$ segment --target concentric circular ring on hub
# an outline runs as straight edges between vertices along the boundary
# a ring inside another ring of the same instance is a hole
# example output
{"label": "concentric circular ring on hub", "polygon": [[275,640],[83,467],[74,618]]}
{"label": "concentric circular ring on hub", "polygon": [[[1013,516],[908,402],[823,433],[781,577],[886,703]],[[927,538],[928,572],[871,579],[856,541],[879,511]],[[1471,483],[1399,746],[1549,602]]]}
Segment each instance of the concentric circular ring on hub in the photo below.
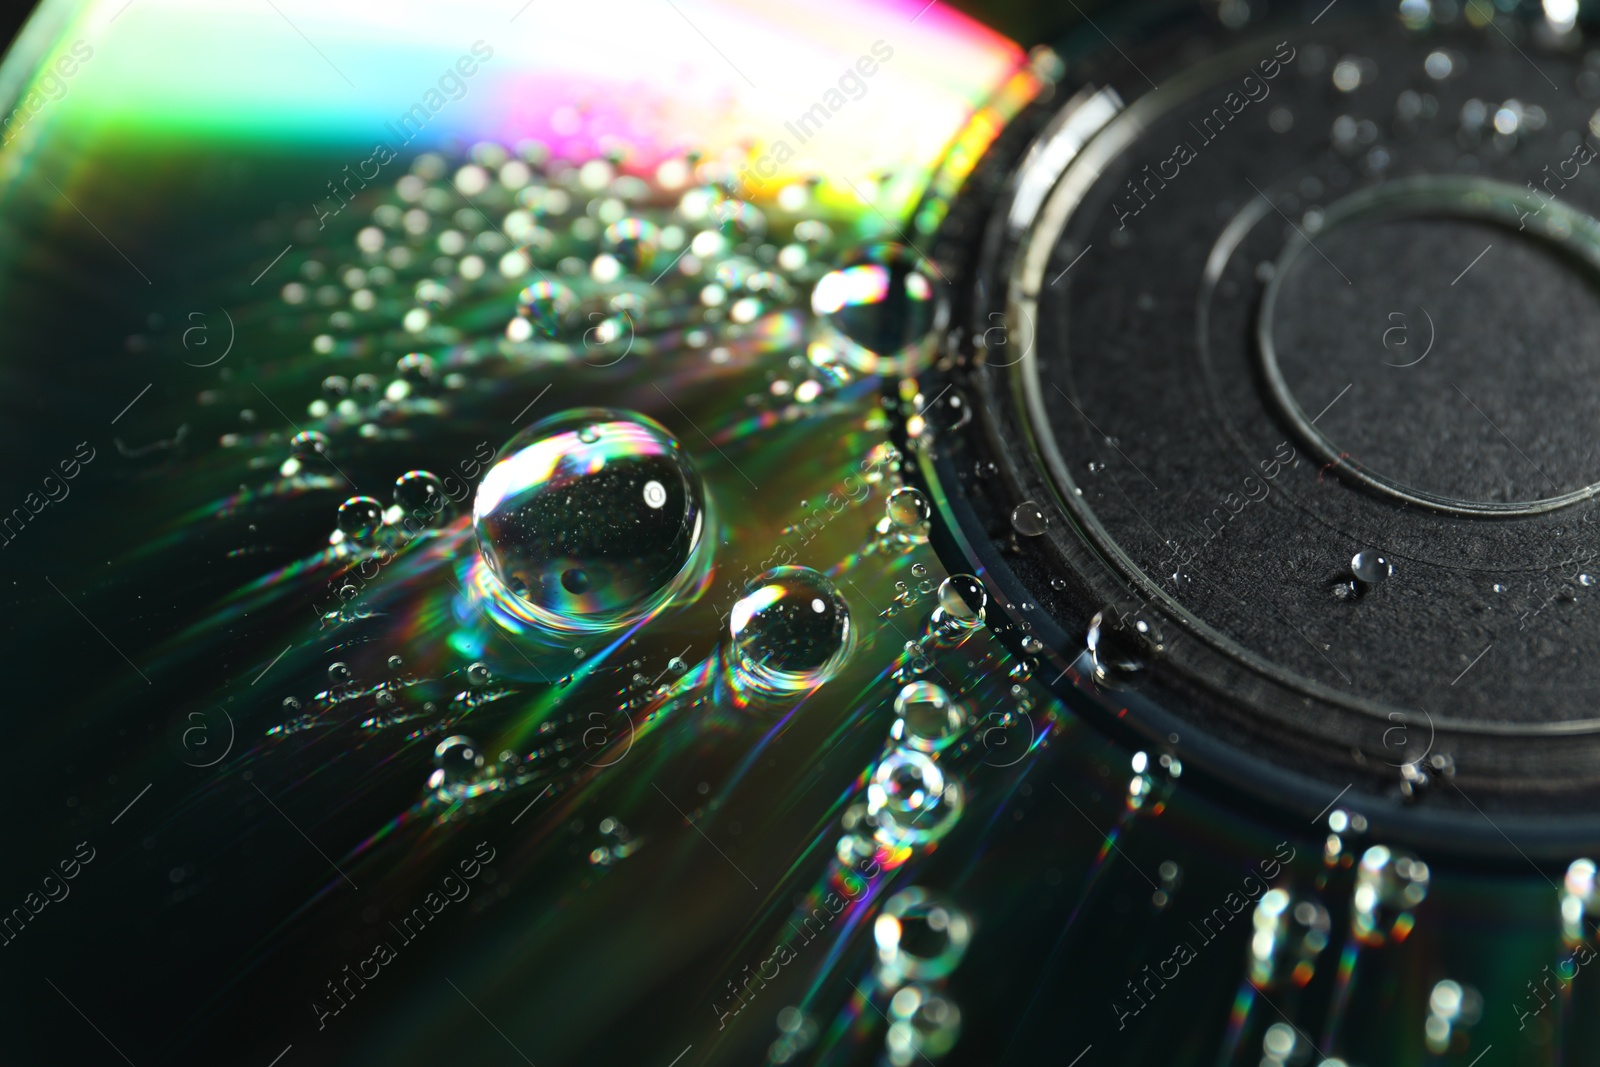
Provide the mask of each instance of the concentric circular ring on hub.
{"label": "concentric circular ring on hub", "polygon": [[[1600,222],[1571,206],[1498,181],[1446,176],[1410,178],[1362,190],[1331,204],[1314,230],[1294,227],[1265,287],[1257,319],[1256,337],[1264,383],[1280,414],[1318,460],[1349,481],[1417,506],[1462,516],[1527,516],[1551,511],[1600,495],[1600,467],[1567,489],[1532,451],[1531,435],[1507,433],[1492,396],[1522,398],[1521,426],[1586,440],[1593,424],[1579,399],[1591,394],[1576,378],[1586,365],[1600,371],[1600,363],[1575,350],[1541,379],[1538,372],[1555,359],[1554,344],[1538,336],[1541,326],[1571,332],[1578,317],[1592,315],[1600,330],[1600,307],[1589,272],[1600,274]],[[1532,490],[1510,500],[1468,495],[1459,484],[1473,479],[1508,496],[1506,473],[1486,474],[1485,448],[1496,448]],[[1351,411],[1358,401],[1341,399],[1359,381],[1378,396],[1379,411]],[[1478,246],[1480,258],[1498,249],[1500,263],[1473,279],[1471,256]],[[1501,378],[1501,389],[1470,389],[1461,382],[1472,372]],[[1295,323],[1299,352],[1284,352],[1285,317],[1304,320]],[[1463,262],[1432,263],[1426,254],[1442,245],[1453,248]],[[1326,394],[1301,403],[1304,382],[1319,377]],[[1561,312],[1526,307],[1533,291]],[[1293,355],[1301,365],[1300,382],[1293,382],[1284,365]],[[1347,258],[1359,248],[1369,252],[1361,271]],[[1382,227],[1405,229],[1359,243]],[[1506,284],[1508,256],[1515,260],[1514,284]],[[1357,238],[1343,243],[1343,257],[1332,246],[1342,235]],[[1329,421],[1344,417],[1343,432],[1329,430]],[[1413,296],[1430,291],[1434,310]],[[1405,248],[1407,239],[1428,241],[1425,248]],[[1501,335],[1491,341],[1473,333],[1493,330]],[[1419,336],[1397,357],[1412,330]],[[1466,444],[1480,436],[1488,446]]]}

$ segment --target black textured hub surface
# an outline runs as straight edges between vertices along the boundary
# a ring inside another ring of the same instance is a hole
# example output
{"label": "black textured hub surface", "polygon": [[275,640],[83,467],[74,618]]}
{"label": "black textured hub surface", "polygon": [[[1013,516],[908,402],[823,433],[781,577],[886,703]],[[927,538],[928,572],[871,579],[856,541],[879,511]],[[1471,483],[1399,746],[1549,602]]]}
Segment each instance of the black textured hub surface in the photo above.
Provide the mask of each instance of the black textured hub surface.
{"label": "black textured hub surface", "polygon": [[[1041,657],[1040,673],[1115,728],[1174,750],[1208,774],[1298,819],[1312,816],[1347,785],[1386,832],[1499,850],[1507,819],[1534,842],[1592,840],[1600,788],[1600,668],[1600,581],[1593,487],[1600,479],[1600,298],[1593,265],[1600,183],[1586,147],[1595,101],[1585,95],[1583,48],[1528,58],[1488,29],[1408,30],[1390,13],[1363,17],[1356,6],[1319,26],[1201,31],[1154,20],[1149,45],[1110,68],[1075,67],[1025,127],[996,148],[955,210],[936,255],[951,266],[962,333],[923,395],[961,389],[979,414],[963,428],[939,431],[923,462],[941,516],[941,549],[984,571],[1017,644]],[[1096,679],[1086,647],[1091,618],[1104,611],[1110,639],[1147,666],[1128,679]],[[1394,570],[1381,584],[1353,583],[1352,556],[1381,554]],[[1042,537],[1012,515],[1030,501],[1049,519]],[[1450,77],[1428,72],[1428,55],[1450,56]]]}

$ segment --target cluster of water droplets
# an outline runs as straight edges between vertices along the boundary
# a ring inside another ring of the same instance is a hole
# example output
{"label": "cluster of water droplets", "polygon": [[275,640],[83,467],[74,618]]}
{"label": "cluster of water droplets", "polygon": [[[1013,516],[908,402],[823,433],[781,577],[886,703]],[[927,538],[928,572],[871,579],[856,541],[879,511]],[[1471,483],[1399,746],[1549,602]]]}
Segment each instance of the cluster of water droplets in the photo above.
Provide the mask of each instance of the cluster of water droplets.
{"label": "cluster of water droplets", "polygon": [[942,983],[960,964],[971,938],[971,920],[959,907],[941,895],[915,885],[897,893],[887,901],[874,922],[873,935],[878,951],[878,981],[895,992],[888,998],[886,1045],[888,1061],[898,1067],[939,1059],[952,1049],[960,1035],[961,1015],[957,1004],[942,993]]}

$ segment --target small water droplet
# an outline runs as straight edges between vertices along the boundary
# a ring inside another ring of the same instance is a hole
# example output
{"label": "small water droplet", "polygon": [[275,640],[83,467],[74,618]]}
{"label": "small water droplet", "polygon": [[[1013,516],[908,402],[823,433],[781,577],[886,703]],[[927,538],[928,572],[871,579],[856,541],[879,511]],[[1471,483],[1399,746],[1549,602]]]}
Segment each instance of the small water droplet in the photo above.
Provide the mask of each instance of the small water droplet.
{"label": "small water droplet", "polygon": [[583,324],[579,312],[579,300],[572,290],[563,283],[547,279],[541,279],[523,290],[519,298],[518,313],[532,329],[546,338],[561,341],[571,340]]}
{"label": "small water droplet", "polygon": [[350,682],[352,675],[351,669],[343,661],[331,663],[328,669],[328,676],[331,684],[338,685]]}
{"label": "small water droplet", "polygon": [[814,689],[835,675],[853,648],[854,638],[849,611],[843,598],[828,578],[811,568],[789,566],[772,569],[753,579],[730,613],[725,662],[737,689],[755,696],[773,698]]}
{"label": "small water droplet", "polygon": [[448,499],[442,481],[436,474],[423,470],[411,470],[396,479],[393,495],[395,504],[404,514],[401,524],[409,527],[425,528],[432,525],[443,515]]}
{"label": "small water droplet", "polygon": [[422,353],[410,353],[397,361],[396,370],[401,379],[415,386],[431,382],[436,372],[436,365],[433,357]]}
{"label": "small water droplet", "polygon": [[489,669],[483,662],[473,662],[467,669],[467,676],[469,684],[475,687],[481,687],[487,685],[492,677]]}
{"label": "small water droplet", "polygon": [[1031,499],[1016,506],[1011,515],[1011,523],[1014,530],[1023,536],[1036,537],[1044,534],[1047,527],[1047,519],[1041,508]]}
{"label": "small water droplet", "polygon": [[303,461],[328,457],[329,440],[323,432],[313,430],[297,433],[290,441],[292,456]]}
{"label": "small water droplet", "polygon": [[399,670],[403,664],[402,658],[398,655],[391,655],[388,659],[388,666],[394,670]]}
{"label": "small water droplet", "polygon": [[375,499],[365,496],[355,496],[346,500],[339,508],[337,518],[338,528],[349,538],[359,541],[370,539],[382,525],[383,513],[382,506]]}
{"label": "small water droplet", "polygon": [[466,797],[482,790],[472,788],[479,778],[484,759],[475,741],[466,735],[455,735],[444,738],[437,744],[434,754],[435,771],[429,780],[429,785],[447,798]]}
{"label": "small water droplet", "polygon": [[636,217],[628,217],[611,224],[602,234],[602,243],[605,250],[628,272],[637,275],[647,272],[653,262],[660,243],[660,234],[655,224]]}

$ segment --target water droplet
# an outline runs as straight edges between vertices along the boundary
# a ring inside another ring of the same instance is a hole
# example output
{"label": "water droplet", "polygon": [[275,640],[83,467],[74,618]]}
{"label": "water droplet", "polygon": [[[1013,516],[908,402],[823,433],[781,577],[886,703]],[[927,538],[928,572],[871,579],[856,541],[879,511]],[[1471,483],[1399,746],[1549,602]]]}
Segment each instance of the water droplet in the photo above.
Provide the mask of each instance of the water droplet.
{"label": "water droplet", "polygon": [[352,676],[351,669],[343,661],[331,663],[327,670],[330,684],[335,686],[350,682]]}
{"label": "water droplet", "polygon": [[932,353],[948,316],[947,303],[936,280],[937,272],[913,250],[894,244],[878,244],[867,248],[846,260],[844,266],[821,277],[812,292],[812,307],[825,340],[837,348],[840,360],[857,371],[869,374],[915,374]]}
{"label": "water droplet", "polygon": [[1036,655],[1040,653],[1044,650],[1044,645],[1035,637],[1030,635],[1024,637],[1021,642],[1021,646],[1023,651],[1031,655]]}
{"label": "water droplet", "polygon": [[674,656],[668,663],[668,669],[674,676],[680,676],[686,673],[688,669],[687,663],[681,658]]}
{"label": "water droplet", "polygon": [[326,458],[328,454],[329,440],[322,432],[313,430],[297,433],[291,440],[290,444],[292,455],[303,462],[309,460]]}
{"label": "water droplet", "polygon": [[432,381],[436,372],[436,365],[433,357],[422,353],[409,353],[397,361],[396,370],[401,379],[413,385],[421,385]]}
{"label": "water droplet", "polygon": [[1596,579],[1591,575],[1587,573],[1581,573],[1578,578],[1579,583],[1586,587],[1593,587],[1596,583]]}
{"label": "water droplet", "polygon": [[961,1026],[961,1012],[953,1001],[920,985],[908,984],[899,989],[889,1001],[890,1024],[885,1036],[885,1047],[889,1063],[894,1067],[907,1067],[919,1063],[932,1063],[950,1051],[959,1037]]}
{"label": "water droplet", "polygon": [[1403,941],[1413,926],[1412,910],[1426,898],[1431,875],[1426,864],[1413,855],[1376,844],[1365,851],[1357,871],[1357,881],[1351,907],[1351,928],[1356,938],[1364,944],[1373,945]]}
{"label": "water droplet", "polygon": [[1305,985],[1312,975],[1314,966],[1329,942],[1332,923],[1327,909],[1317,899],[1298,895],[1277,887],[1262,895],[1253,912],[1254,933],[1249,950],[1251,979],[1260,988],[1270,989],[1280,987],[1292,979],[1297,987]]}
{"label": "water droplet", "polygon": [[987,596],[982,582],[971,574],[958,574],[947,577],[939,586],[937,595],[940,609],[950,621],[967,626],[974,626],[983,619],[987,601]]}
{"label": "water droplet", "polygon": [[561,341],[571,340],[581,332],[582,322],[579,313],[579,300],[572,290],[561,282],[542,279],[524,289],[519,297],[518,315],[527,321],[534,331],[546,338]]}
{"label": "water droplet", "polygon": [[283,698],[282,707],[285,712],[292,712],[299,711],[302,706],[301,702],[296,698],[292,696]]}
{"label": "water droplet", "polygon": [[556,415],[518,434],[501,452],[506,457],[485,473],[474,502],[474,523],[481,557],[495,575],[528,606],[547,613],[550,624],[580,619],[594,625],[621,625],[641,619],[667,602],[704,542],[704,492],[691,460],[662,426],[639,414],[582,408]]}
{"label": "water droplet", "polygon": [[1392,573],[1393,568],[1385,557],[1375,551],[1365,550],[1356,554],[1351,561],[1351,572],[1356,579],[1367,586],[1375,586],[1387,580]]}
{"label": "water droplet", "polygon": [[927,521],[931,514],[931,508],[925,495],[919,490],[909,487],[903,487],[891,492],[886,504],[887,515],[892,525],[900,530],[914,530]]}
{"label": "water droplet", "polygon": [[920,413],[925,421],[926,426],[937,435],[953,433],[963,428],[971,421],[972,415],[971,403],[962,391],[954,387],[948,387],[924,407]]}
{"label": "water droplet", "polygon": [[902,744],[921,752],[941,751],[959,737],[965,722],[963,713],[942,687],[932,682],[917,681],[906,684],[895,698],[894,709],[897,721],[891,728],[891,737]]}
{"label": "water droplet", "polygon": [[603,247],[628,272],[637,275],[643,274],[649,270],[659,247],[659,231],[653,223],[634,217],[629,217],[618,221],[607,227],[602,236]]}
{"label": "water droplet", "polygon": [[1043,511],[1034,501],[1028,500],[1016,506],[1011,515],[1011,523],[1014,530],[1023,536],[1036,537],[1045,533],[1048,523]]}
{"label": "water droplet", "polygon": [[359,541],[370,539],[382,525],[383,513],[382,506],[375,499],[365,496],[357,496],[347,499],[338,510],[337,521],[338,527],[347,537]]}
{"label": "water droplet", "polygon": [[445,799],[454,799],[473,795],[483,791],[483,784],[479,781],[484,759],[475,741],[466,735],[452,735],[438,742],[434,752],[435,770],[427,783]]}
{"label": "water droplet", "polygon": [[938,979],[948,976],[961,961],[971,937],[971,924],[966,914],[945,897],[919,886],[913,886],[897,893],[886,902],[874,925],[873,933],[882,965],[892,973],[916,980]]}
{"label": "water droplet", "polygon": [[395,483],[393,496],[395,505],[405,514],[400,523],[408,528],[425,528],[434,524],[443,515],[448,499],[442,481],[436,474],[422,470],[411,470],[400,476]]}
{"label": "water droplet", "polygon": [[467,677],[469,684],[475,687],[482,687],[488,685],[492,677],[489,669],[483,662],[473,662],[467,669]]}
{"label": "water droplet", "polygon": [[810,568],[789,566],[772,569],[752,580],[730,613],[728,662],[738,687],[759,696],[777,696],[814,689],[835,675],[853,648],[854,639],[848,607],[828,577]]}
{"label": "water droplet", "polygon": [[1092,657],[1095,681],[1103,686],[1116,687],[1134,684],[1142,678],[1148,669],[1152,649],[1146,636],[1112,610],[1108,609],[1095,615],[1091,621],[1087,637],[1087,647]]}
{"label": "water droplet", "polygon": [[927,844],[944,836],[959,818],[964,804],[959,783],[947,779],[937,763],[928,754],[908,748],[899,748],[878,763],[867,790],[867,815],[877,823],[876,837],[882,843],[894,848]]}
{"label": "water droplet", "polygon": [[403,659],[398,655],[391,655],[388,659],[388,666],[394,670],[399,670],[403,665]]}

